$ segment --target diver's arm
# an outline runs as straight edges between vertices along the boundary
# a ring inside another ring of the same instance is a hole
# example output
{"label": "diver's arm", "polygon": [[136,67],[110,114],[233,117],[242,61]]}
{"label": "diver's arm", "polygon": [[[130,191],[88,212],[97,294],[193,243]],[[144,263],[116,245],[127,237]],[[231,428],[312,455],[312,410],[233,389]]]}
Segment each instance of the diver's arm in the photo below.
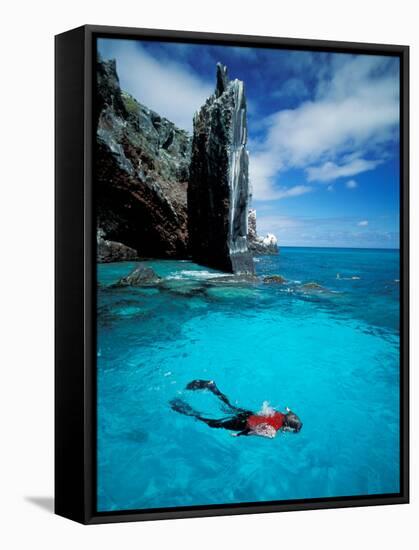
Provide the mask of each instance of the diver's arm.
{"label": "diver's arm", "polygon": [[254,435],[256,435],[267,438],[272,439],[276,437],[277,431],[273,427],[266,423],[262,423],[264,424],[258,424],[253,430]]}

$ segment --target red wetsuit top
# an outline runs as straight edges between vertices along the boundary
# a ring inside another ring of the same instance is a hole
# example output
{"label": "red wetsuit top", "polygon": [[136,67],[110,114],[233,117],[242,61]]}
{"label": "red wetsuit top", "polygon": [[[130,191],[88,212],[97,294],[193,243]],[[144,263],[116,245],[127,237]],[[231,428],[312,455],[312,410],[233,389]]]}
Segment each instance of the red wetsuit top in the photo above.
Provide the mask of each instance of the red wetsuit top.
{"label": "red wetsuit top", "polygon": [[267,424],[272,427],[277,431],[283,426],[284,422],[284,417],[285,415],[279,412],[275,412],[274,414],[269,416],[257,415],[252,415],[248,417],[247,422],[247,426],[249,429],[253,429],[257,426],[261,424]]}

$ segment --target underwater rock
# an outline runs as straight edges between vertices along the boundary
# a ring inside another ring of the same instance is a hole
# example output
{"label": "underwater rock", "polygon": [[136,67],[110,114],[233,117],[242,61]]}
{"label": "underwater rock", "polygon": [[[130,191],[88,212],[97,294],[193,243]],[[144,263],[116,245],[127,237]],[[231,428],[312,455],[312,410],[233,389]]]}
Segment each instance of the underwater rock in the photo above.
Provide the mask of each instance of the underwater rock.
{"label": "underwater rock", "polygon": [[227,75],[227,67],[217,63],[217,82],[215,91],[195,115],[188,192],[188,216],[189,250],[195,262],[228,272],[254,274],[254,268],[252,256],[247,247],[249,190],[247,139],[247,126],[246,101],[243,81],[236,80],[230,81]]}
{"label": "underwater rock", "polygon": [[200,294],[204,294],[206,289],[206,285],[192,280],[180,280],[172,279],[168,280],[166,279],[161,286],[161,290],[169,292],[176,295],[183,296],[195,296]]}
{"label": "underwater rock", "polygon": [[100,227],[97,231],[97,261],[100,263],[105,263],[123,261],[137,260],[138,256],[137,251],[121,243],[104,239],[105,234]]}
{"label": "underwater rock", "polygon": [[265,276],[263,279],[263,282],[266,283],[270,283],[283,284],[287,282],[285,278],[280,275],[273,275],[269,276]]}
{"label": "underwater rock", "polygon": [[254,298],[255,296],[254,290],[250,287],[234,286],[215,286],[207,289],[207,295],[211,298],[219,300],[242,299]]}
{"label": "underwater rock", "polygon": [[301,292],[305,294],[319,295],[320,294],[324,296],[336,296],[336,293],[334,293],[328,289],[315,282],[310,282],[303,284],[296,288],[296,292]]}
{"label": "underwater rock", "polygon": [[[96,119],[97,125],[95,161],[95,171],[97,190],[97,226],[102,228],[109,242],[115,242],[139,252],[142,256],[155,257],[185,257],[187,250],[187,215],[186,194],[189,171],[191,139],[187,132],[178,128],[170,121],[144,106],[131,96],[121,90],[115,60],[103,61],[99,59],[96,66],[97,82]],[[107,254],[99,254],[98,261],[106,261]]]}
{"label": "underwater rock", "polygon": [[302,285],[301,284],[301,288],[309,290],[315,290],[322,291],[326,290],[326,289],[317,283],[313,282],[309,282]]}
{"label": "underwater rock", "polygon": [[122,278],[116,283],[112,287],[141,286],[154,285],[159,283],[161,279],[154,271],[151,267],[140,264],[130,273],[126,276]]}
{"label": "underwater rock", "polygon": [[248,249],[255,255],[265,255],[278,254],[278,249],[277,238],[273,233],[269,233],[264,237],[259,236],[257,232],[257,226],[256,209],[249,209],[248,214]]}

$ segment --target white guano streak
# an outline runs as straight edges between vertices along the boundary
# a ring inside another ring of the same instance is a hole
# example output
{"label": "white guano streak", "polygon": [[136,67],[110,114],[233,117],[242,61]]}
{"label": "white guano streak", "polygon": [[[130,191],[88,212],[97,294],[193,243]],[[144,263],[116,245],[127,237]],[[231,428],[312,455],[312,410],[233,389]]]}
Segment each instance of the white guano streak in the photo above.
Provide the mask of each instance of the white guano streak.
{"label": "white guano streak", "polygon": [[245,147],[247,137],[246,133],[245,118],[246,114],[245,109],[241,106],[243,98],[243,82],[236,79],[231,84],[234,88],[234,107],[231,130],[232,134],[232,142],[229,151],[229,172],[230,206],[229,228],[230,232],[229,239],[229,249],[231,254],[247,251],[247,216],[245,216],[245,228],[244,235],[234,240],[234,223],[239,192],[240,172],[243,156],[248,154]]}

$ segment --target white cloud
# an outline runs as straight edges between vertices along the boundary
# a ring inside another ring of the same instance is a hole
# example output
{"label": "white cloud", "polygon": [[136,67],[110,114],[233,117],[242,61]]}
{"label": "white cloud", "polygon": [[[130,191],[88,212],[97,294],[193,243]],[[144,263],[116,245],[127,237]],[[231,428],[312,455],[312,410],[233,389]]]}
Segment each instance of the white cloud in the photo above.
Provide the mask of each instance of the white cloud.
{"label": "white cloud", "polygon": [[260,201],[275,200],[298,196],[312,191],[312,186],[298,185],[287,188],[283,187],[274,186],[270,183],[276,171],[276,164],[269,154],[262,153],[258,155],[250,156],[250,165],[251,167],[250,180],[253,198]]}
{"label": "white cloud", "polygon": [[298,185],[288,188],[279,188],[276,194],[275,199],[279,199],[298,196],[305,194],[312,191],[313,188],[309,186],[302,185]]}
{"label": "white cloud", "polygon": [[[388,58],[378,56],[355,56],[339,54],[332,57],[332,62],[315,70],[320,75],[314,97],[293,109],[280,110],[265,119],[256,119],[259,129],[265,135],[261,142],[250,142],[250,174],[254,198],[258,200],[272,200],[298,195],[313,189],[307,185],[295,186],[299,191],[292,191],[277,183],[278,175],[290,168],[303,169],[306,173],[308,182],[333,182],[336,178],[350,177],[375,168],[383,159],[382,148],[394,135],[399,115],[398,92],[398,79],[387,70]],[[136,41],[107,39],[99,41],[99,48],[104,58],[115,58],[122,87],[147,106],[171,120],[180,127],[191,131],[193,114],[213,91],[215,78],[202,79],[187,62],[187,57],[177,56],[177,62],[164,50],[157,59]],[[293,77],[284,83],[276,95],[289,94],[304,96],[308,92],[303,81]],[[299,63],[300,71],[307,71],[313,64],[312,54],[307,55],[306,67],[300,51],[297,59],[289,52],[290,63]],[[233,52],[238,56],[254,58],[255,53],[253,49],[236,47]],[[279,96],[278,107],[282,101]]]}
{"label": "white cloud", "polygon": [[368,220],[361,220],[363,221],[359,221],[357,225],[361,227],[364,227],[368,226]]}
{"label": "white cloud", "polygon": [[272,231],[277,236],[286,234],[288,232],[294,232],[300,228],[305,224],[300,219],[284,216],[264,214],[258,206],[257,211],[257,225],[259,234],[266,234]]}
{"label": "white cloud", "polygon": [[339,165],[334,162],[328,161],[319,166],[313,166],[306,169],[308,181],[313,181],[328,182],[339,178],[351,176],[367,171],[372,170],[382,162],[381,160],[368,160],[361,158],[355,158]]}
{"label": "white cloud", "polygon": [[250,154],[249,164],[250,170],[250,180],[252,188],[253,197],[257,200],[272,200],[276,198],[277,191],[271,183],[271,182],[277,171],[281,167],[279,163],[279,159],[274,158],[269,152],[261,152],[254,154]]}
{"label": "white cloud", "polygon": [[358,184],[356,180],[350,179],[352,180],[347,181],[345,184],[348,189],[354,189],[358,187]]}
{"label": "white cloud", "polygon": [[[348,56],[346,62],[341,58],[331,79],[322,81],[319,85],[314,99],[304,102],[294,109],[280,110],[267,119],[268,129],[266,139],[257,147],[255,164],[252,157],[250,166],[255,198],[259,198],[259,191],[261,188],[265,196],[270,188],[270,194],[274,195],[276,178],[280,172],[290,168],[299,168],[307,171],[309,181],[332,181],[337,178],[354,175],[375,168],[383,159],[382,149],[395,135],[399,119],[398,78],[388,75],[387,67],[388,61],[385,57],[371,56]],[[265,171],[261,170],[257,163],[262,160],[266,165]],[[374,159],[368,161],[364,158],[366,154]],[[347,160],[342,163],[341,157]]]}
{"label": "white cloud", "polygon": [[207,82],[200,79],[187,63],[174,61],[169,58],[162,57],[157,59],[150,55],[137,41],[107,39],[99,41],[99,50],[104,58],[115,58],[121,88],[131,94],[140,102],[173,122],[181,128],[191,131],[192,127],[193,113],[200,108],[207,98],[213,91],[215,84],[215,67],[213,82]]}

